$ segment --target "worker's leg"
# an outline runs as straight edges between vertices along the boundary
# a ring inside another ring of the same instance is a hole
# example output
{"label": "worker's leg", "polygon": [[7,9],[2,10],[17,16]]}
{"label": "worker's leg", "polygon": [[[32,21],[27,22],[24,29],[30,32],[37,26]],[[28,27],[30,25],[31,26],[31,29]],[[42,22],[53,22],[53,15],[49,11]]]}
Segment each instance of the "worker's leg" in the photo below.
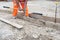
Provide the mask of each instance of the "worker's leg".
{"label": "worker's leg", "polygon": [[14,18],[17,14],[18,12],[18,6],[16,5],[14,5],[13,14]]}
{"label": "worker's leg", "polygon": [[28,7],[26,7],[26,11],[25,15],[28,16],[29,16],[28,11]]}
{"label": "worker's leg", "polygon": [[[26,6],[26,10],[24,10],[25,12],[25,16],[29,16],[28,11],[28,7]],[[25,9],[24,6],[26,5],[23,3],[21,3],[22,9]]]}

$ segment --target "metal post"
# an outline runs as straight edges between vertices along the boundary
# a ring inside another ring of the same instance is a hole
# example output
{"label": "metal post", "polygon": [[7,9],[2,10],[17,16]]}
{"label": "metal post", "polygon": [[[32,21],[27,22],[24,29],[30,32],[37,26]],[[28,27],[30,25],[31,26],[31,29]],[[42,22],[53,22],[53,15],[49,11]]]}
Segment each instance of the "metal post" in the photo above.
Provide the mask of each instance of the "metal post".
{"label": "metal post", "polygon": [[57,14],[57,4],[56,4],[55,15],[55,24],[57,20],[57,18],[56,20]]}

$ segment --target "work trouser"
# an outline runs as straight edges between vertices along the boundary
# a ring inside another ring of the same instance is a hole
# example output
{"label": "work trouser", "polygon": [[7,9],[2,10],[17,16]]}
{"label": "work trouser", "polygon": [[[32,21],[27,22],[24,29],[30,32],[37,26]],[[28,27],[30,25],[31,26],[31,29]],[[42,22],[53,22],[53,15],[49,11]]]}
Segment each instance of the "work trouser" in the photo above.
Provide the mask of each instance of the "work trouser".
{"label": "work trouser", "polygon": [[[19,6],[15,3],[14,2],[13,14],[14,17],[17,16]],[[25,11],[25,16],[29,16],[28,13],[28,7],[26,5],[26,11],[25,9],[26,13]],[[22,5],[20,5],[24,11],[24,8],[25,4],[23,3],[19,3]]]}

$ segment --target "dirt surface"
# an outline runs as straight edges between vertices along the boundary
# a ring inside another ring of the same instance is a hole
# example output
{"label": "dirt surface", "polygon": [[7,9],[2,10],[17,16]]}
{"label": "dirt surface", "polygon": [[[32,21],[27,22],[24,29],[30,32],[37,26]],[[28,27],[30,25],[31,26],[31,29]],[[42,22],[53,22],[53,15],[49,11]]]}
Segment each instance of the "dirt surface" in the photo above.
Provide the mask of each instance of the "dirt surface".
{"label": "dirt surface", "polygon": [[[25,27],[22,29],[17,29],[11,26],[4,23],[0,21],[0,40],[60,40],[59,36],[60,38],[60,32],[54,29],[46,27],[42,27],[30,26],[30,25]],[[2,29],[2,27],[3,27],[3,28]]]}
{"label": "dirt surface", "polygon": [[[21,29],[18,29],[10,25],[0,21],[0,39],[3,40],[60,40],[59,36],[60,38],[60,31],[57,30],[52,28],[41,26],[40,27],[36,26],[29,22],[21,19],[13,19],[11,14],[6,13],[2,12],[1,14],[0,12],[0,17],[8,20],[12,22],[19,23],[17,24],[25,26]],[[4,15],[4,16],[3,17],[3,15]]]}
{"label": "dirt surface", "polygon": [[[42,13],[39,13],[40,14],[41,14],[43,15],[40,15],[39,16],[37,12],[35,15],[34,13],[30,13],[30,17],[38,19],[42,19],[46,21],[48,21],[55,22],[55,17],[54,17],[42,16],[44,15]],[[56,22],[56,23],[60,23],[60,18],[56,18]],[[19,17],[19,14],[18,15]]]}

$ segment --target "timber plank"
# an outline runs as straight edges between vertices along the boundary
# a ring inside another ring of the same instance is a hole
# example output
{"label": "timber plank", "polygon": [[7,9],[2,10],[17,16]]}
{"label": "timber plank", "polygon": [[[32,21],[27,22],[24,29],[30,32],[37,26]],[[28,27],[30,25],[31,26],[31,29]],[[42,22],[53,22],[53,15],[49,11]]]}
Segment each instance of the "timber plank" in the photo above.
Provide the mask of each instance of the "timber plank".
{"label": "timber plank", "polygon": [[8,24],[10,24],[10,25],[20,29],[21,28],[23,28],[23,25],[20,25],[16,23],[9,21],[3,18],[0,18],[0,21],[2,21]]}

